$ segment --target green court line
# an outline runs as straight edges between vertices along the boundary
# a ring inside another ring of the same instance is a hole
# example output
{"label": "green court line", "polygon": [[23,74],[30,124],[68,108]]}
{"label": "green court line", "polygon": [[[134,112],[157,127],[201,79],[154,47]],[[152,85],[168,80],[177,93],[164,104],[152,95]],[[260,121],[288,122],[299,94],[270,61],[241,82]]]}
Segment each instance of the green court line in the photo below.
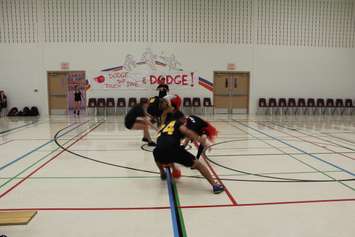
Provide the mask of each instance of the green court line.
{"label": "green court line", "polygon": [[[29,166],[24,169],[14,176],[9,179],[4,183],[0,185],[0,189],[4,188],[3,187],[17,178],[22,174],[30,169],[45,159],[50,155],[54,153],[60,149],[58,146],[56,149],[49,153],[33,163]],[[86,131],[88,130],[86,129],[85,131],[81,132],[72,138],[73,139],[79,136]],[[64,145],[70,142],[72,140],[68,140],[68,141],[64,143]],[[93,126],[91,127],[89,127],[89,129],[93,127],[95,127]]]}
{"label": "green court line", "polygon": [[174,190],[175,195],[175,199],[177,207],[179,217],[182,230],[183,234],[182,232],[183,237],[187,237],[186,227],[184,221],[182,211],[183,210],[179,207],[181,206],[180,203],[179,197],[175,181],[173,181],[172,184],[172,186]]}

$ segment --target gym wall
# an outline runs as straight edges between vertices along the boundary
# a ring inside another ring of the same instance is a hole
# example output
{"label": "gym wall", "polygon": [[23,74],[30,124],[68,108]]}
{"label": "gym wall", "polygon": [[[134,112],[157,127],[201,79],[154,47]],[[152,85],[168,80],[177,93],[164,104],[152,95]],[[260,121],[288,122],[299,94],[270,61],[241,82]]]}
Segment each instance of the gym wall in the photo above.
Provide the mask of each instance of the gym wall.
{"label": "gym wall", "polygon": [[[123,64],[126,55],[131,54],[139,58],[147,47],[157,54],[162,52],[173,54],[185,70],[194,71],[213,83],[213,71],[227,70],[227,63],[235,63],[238,71],[251,71],[250,105],[251,113],[255,112],[257,99],[261,97],[352,97],[355,86],[355,0],[211,0],[90,0],[1,0],[0,5],[0,88],[5,89],[9,97],[10,106],[38,105],[43,115],[47,113],[47,71],[59,70],[62,62],[70,62],[70,70],[85,70],[88,76],[93,72]],[[156,93],[150,90],[90,90],[89,96],[117,97],[134,95],[138,97]],[[197,87],[194,96],[207,96],[212,93],[201,87]],[[184,96],[184,90],[178,92]]]}

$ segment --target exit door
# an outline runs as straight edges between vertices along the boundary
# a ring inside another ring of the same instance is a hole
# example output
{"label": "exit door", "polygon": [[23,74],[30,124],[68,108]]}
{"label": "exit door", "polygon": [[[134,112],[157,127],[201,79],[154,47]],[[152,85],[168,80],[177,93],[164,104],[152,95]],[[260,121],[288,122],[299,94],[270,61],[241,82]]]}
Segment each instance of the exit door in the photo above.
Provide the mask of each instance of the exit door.
{"label": "exit door", "polygon": [[67,100],[67,91],[68,86],[66,78],[66,73],[54,72],[48,72],[48,96],[49,114],[51,115],[62,114],[66,114],[68,105]]}
{"label": "exit door", "polygon": [[214,72],[214,104],[216,112],[239,113],[249,113],[249,72]]}
{"label": "exit door", "polygon": [[48,86],[48,97],[49,115],[61,115],[71,113],[69,112],[74,106],[74,91],[77,87],[81,92],[83,100],[81,104],[81,109],[85,110],[86,104],[85,79],[85,71],[68,71],[64,72],[60,71],[55,71],[51,72],[48,72],[47,76]]}

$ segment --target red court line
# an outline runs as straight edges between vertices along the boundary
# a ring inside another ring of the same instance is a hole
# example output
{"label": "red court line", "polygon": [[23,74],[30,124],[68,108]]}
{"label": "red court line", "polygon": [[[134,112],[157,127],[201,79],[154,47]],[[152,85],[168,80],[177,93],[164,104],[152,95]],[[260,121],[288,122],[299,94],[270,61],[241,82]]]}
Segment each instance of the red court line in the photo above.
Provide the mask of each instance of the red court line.
{"label": "red court line", "polygon": [[[29,210],[46,211],[135,211],[161,210],[170,209],[170,206],[163,206],[159,207],[102,207],[84,208],[78,207],[69,207],[71,208],[63,207],[51,207],[45,208],[41,207],[23,208],[1,208],[0,211],[25,211]],[[232,207],[234,208],[250,206],[280,205],[299,204],[322,203],[346,202],[355,201],[355,199],[330,199],[328,200],[315,200],[293,201],[272,202],[254,203],[246,203],[234,205],[235,204],[228,204],[206,205],[193,205],[179,206],[179,208],[186,209],[192,209],[215,208],[219,208]]]}
{"label": "red court line", "polygon": [[[66,151],[64,150],[63,150],[58,153],[58,154],[54,156],[46,162],[44,163],[22,179],[17,183],[0,195],[0,199],[2,198],[29,178],[34,174],[44,167],[52,161],[58,157],[63,153]],[[88,130],[86,133],[81,136],[75,141],[68,146],[66,147],[68,148],[72,146],[82,139],[84,137],[87,135],[102,124],[103,123],[99,123],[99,124]]]}
{"label": "red court line", "polygon": [[[215,171],[210,164],[206,158],[204,154],[201,155],[201,156],[204,160],[211,171],[218,181],[224,186],[225,190],[225,192],[234,206],[238,205],[237,201],[235,200],[233,196],[230,192],[226,186],[221,180]],[[194,144],[198,149],[198,147],[196,143],[195,141]]]}
{"label": "red court line", "polygon": [[190,205],[192,206],[187,205],[183,206],[179,206],[178,208],[190,209],[197,208],[214,208],[229,207],[235,207],[239,205],[229,204],[219,204],[217,205]]}

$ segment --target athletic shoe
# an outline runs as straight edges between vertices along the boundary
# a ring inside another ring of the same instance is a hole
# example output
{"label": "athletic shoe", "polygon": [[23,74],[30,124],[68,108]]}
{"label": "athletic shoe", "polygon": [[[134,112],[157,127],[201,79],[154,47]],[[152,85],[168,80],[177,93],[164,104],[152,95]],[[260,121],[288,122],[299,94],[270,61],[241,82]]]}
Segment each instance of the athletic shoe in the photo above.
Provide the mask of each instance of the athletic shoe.
{"label": "athletic shoe", "polygon": [[167,178],[167,176],[165,172],[161,174],[160,175],[161,180],[166,180]]}
{"label": "athletic shoe", "polygon": [[156,143],[152,141],[150,142],[148,142],[148,146],[155,147],[156,145]]}
{"label": "athletic shoe", "polygon": [[142,140],[144,142],[149,142],[149,140],[147,138],[143,137]]}
{"label": "athletic shoe", "polygon": [[77,111],[77,115],[79,116],[80,115],[80,111],[81,110]]}
{"label": "athletic shoe", "polygon": [[213,192],[214,194],[218,194],[224,191],[225,190],[223,185],[219,184],[215,184],[214,186],[213,184]]}

